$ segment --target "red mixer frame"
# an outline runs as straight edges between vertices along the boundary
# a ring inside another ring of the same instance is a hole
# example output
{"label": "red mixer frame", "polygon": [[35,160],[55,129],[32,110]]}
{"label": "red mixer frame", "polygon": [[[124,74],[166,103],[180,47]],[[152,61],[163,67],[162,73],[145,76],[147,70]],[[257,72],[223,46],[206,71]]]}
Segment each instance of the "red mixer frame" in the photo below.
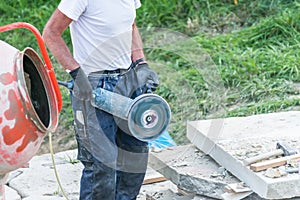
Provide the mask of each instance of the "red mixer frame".
{"label": "red mixer frame", "polygon": [[32,25],[28,23],[24,22],[15,22],[17,23],[7,24],[9,25],[0,26],[0,32],[3,32],[11,30],[20,28],[24,28],[30,30],[35,36],[37,40],[40,50],[46,66],[47,68],[47,72],[49,76],[57,98],[58,107],[58,111],[60,112],[62,108],[62,98],[57,80],[55,76],[55,75],[47,50],[42,37],[38,29]]}

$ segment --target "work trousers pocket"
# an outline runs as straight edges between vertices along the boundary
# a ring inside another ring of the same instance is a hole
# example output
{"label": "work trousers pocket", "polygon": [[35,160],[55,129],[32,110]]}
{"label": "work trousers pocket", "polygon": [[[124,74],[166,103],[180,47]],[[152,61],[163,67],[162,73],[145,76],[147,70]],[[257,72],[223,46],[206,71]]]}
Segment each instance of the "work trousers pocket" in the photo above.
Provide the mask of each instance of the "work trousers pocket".
{"label": "work trousers pocket", "polygon": [[90,103],[86,101],[83,101],[71,95],[74,120],[74,127],[78,148],[78,159],[82,161],[92,161],[93,159],[91,152],[90,140],[88,131],[86,113],[91,107]]}

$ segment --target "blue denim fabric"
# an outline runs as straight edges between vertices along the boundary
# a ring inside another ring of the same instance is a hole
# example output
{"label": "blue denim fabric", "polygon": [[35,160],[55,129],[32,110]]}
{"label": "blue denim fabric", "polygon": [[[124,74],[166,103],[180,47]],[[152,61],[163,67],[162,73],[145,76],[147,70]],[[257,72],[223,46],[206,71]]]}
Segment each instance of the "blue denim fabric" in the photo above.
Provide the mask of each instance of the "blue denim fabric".
{"label": "blue denim fabric", "polygon": [[[75,127],[75,132],[78,145],[78,159],[83,163],[84,167],[81,179],[80,196],[80,200],[132,200],[136,199],[143,181],[147,166],[148,154],[148,144],[135,138],[126,132],[126,128],[122,128],[127,121],[118,119],[110,114],[93,107],[88,101],[82,101],[71,95]],[[120,77],[117,75],[90,75],[89,79],[93,89],[100,87],[110,91],[113,91]]]}

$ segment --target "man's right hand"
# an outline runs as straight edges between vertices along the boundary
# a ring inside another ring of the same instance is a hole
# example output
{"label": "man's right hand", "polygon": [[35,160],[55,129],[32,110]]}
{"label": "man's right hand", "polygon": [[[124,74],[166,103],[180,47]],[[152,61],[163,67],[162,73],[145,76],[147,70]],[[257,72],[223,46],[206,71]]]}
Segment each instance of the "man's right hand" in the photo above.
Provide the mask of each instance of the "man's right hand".
{"label": "man's right hand", "polygon": [[75,97],[79,98],[81,100],[90,100],[92,96],[92,88],[88,79],[88,78],[81,68],[82,67],[80,67],[73,70],[70,73],[74,81],[73,93]]}

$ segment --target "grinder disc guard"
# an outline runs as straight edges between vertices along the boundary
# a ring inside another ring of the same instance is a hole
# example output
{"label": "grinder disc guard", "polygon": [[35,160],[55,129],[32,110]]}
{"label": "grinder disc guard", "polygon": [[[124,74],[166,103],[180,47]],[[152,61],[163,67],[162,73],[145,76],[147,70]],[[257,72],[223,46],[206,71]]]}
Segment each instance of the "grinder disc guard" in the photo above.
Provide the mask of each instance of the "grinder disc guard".
{"label": "grinder disc guard", "polygon": [[128,116],[128,126],[130,131],[132,135],[140,140],[144,141],[148,141],[153,140],[160,136],[167,128],[171,118],[171,114],[170,109],[168,103],[164,99],[157,95],[153,94],[147,94],[139,96],[135,99],[132,106]]}

